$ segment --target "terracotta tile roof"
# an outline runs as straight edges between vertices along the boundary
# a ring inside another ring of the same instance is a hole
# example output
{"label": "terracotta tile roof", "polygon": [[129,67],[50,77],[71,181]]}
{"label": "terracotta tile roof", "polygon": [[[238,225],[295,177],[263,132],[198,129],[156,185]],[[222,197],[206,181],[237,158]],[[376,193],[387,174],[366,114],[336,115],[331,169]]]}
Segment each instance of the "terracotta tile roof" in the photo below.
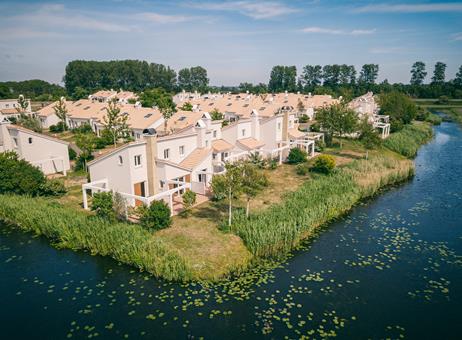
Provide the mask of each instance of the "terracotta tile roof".
{"label": "terracotta tile roof", "polygon": [[214,151],[218,152],[222,152],[227,151],[233,149],[233,145],[229,143],[222,139],[220,139],[212,141],[212,147]]}
{"label": "terracotta tile roof", "polygon": [[296,139],[301,138],[305,136],[305,133],[304,133],[300,131],[296,128],[290,128],[292,129],[288,129],[288,133],[291,138],[295,138]]}
{"label": "terracotta tile roof", "polygon": [[16,108],[8,108],[6,109],[1,109],[0,112],[2,114],[8,115],[13,114],[19,114],[19,113]]}
{"label": "terracotta tile roof", "polygon": [[[128,122],[129,127],[135,129],[145,129],[151,126],[159,120],[162,119],[162,115],[158,109],[138,107],[136,107],[133,105],[128,104],[126,105],[119,105],[120,110],[121,114],[127,113],[129,117]],[[103,114],[106,115],[106,109]]]}
{"label": "terracotta tile roof", "polygon": [[[196,124],[198,120],[200,120],[204,113],[205,112],[180,111],[175,112],[168,120],[167,125],[167,132],[173,131],[177,131]],[[164,125],[159,126],[159,131],[164,131]]]}
{"label": "terracotta tile roof", "polygon": [[[37,111],[38,116],[43,117],[47,117],[55,113],[54,107],[57,105],[58,101],[56,101],[44,107]],[[68,114],[72,108],[73,102],[71,101],[65,101],[66,109],[68,110]]]}
{"label": "terracotta tile roof", "polygon": [[126,99],[135,98],[136,96],[133,92],[129,91],[122,91],[118,93],[117,93],[116,97],[119,99]]}
{"label": "terracotta tile roof", "polygon": [[109,97],[114,96],[118,93],[116,91],[102,90],[100,90],[90,96],[95,97]]}
{"label": "terracotta tile roof", "polygon": [[211,149],[209,148],[197,148],[187,156],[179,165],[182,167],[187,168],[192,170],[193,169],[198,165],[211,153]]}
{"label": "terracotta tile roof", "polygon": [[252,150],[257,149],[265,145],[263,142],[254,138],[243,138],[245,139],[240,139],[236,141],[247,149],[250,150]]}

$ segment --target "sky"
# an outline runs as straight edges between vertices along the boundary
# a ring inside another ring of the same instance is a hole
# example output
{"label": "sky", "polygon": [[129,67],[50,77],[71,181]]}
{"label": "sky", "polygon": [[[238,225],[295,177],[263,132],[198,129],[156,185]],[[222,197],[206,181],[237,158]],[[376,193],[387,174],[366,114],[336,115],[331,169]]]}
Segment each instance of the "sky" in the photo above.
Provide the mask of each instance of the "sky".
{"label": "sky", "polygon": [[409,83],[411,65],[418,60],[426,62],[429,82],[435,62],[442,61],[448,65],[446,77],[452,79],[462,63],[462,2],[438,1],[381,1],[273,0],[269,1],[251,0],[173,0],[167,1],[145,0],[78,0],[57,2],[33,0],[0,1],[0,81],[39,79],[61,84],[67,62],[77,59],[96,60],[137,59],[168,65],[176,70],[199,65],[207,68],[211,85],[237,85],[241,82],[267,82],[273,65],[296,65],[299,75],[304,65],[353,64],[359,70],[364,63],[376,63],[380,65],[379,80]]}

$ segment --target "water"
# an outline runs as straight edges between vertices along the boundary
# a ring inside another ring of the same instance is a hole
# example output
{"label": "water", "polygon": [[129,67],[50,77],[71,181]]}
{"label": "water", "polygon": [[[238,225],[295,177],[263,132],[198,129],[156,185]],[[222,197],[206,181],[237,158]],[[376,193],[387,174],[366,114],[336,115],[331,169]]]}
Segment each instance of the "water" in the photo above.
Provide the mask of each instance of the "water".
{"label": "water", "polygon": [[316,337],[335,335],[341,338],[422,338],[444,339],[457,338],[462,304],[462,130],[454,124],[444,123],[435,129],[435,139],[421,149],[416,160],[416,175],[413,180],[357,207],[345,218],[331,225],[316,238],[275,269],[258,268],[235,281],[216,286],[204,287],[198,284],[185,285],[166,283],[105,258],[50,247],[47,240],[22,233],[0,225],[0,335],[1,339],[121,338],[213,338],[218,339],[283,338]]}

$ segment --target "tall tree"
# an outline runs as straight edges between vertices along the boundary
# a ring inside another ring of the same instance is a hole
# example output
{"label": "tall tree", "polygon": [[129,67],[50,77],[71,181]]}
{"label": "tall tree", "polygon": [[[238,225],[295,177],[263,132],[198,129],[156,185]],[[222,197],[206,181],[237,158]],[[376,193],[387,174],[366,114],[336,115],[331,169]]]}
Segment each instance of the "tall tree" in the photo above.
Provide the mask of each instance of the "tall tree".
{"label": "tall tree", "polygon": [[191,86],[192,90],[195,90],[200,92],[204,92],[207,90],[209,82],[209,78],[207,76],[207,70],[204,68],[200,66],[195,66],[197,67],[191,67],[190,69],[191,81]]}
{"label": "tall tree", "polygon": [[313,90],[315,87],[320,85],[322,81],[322,67],[319,65],[306,65],[303,69],[302,73],[300,77],[301,82],[304,87],[305,90]]}
{"label": "tall tree", "polygon": [[380,114],[390,116],[391,131],[393,132],[401,129],[404,124],[409,124],[415,117],[417,113],[417,107],[415,103],[405,94],[394,91],[394,92],[380,94],[379,98]]}
{"label": "tall tree", "polygon": [[272,69],[268,86],[268,90],[272,92],[280,92],[287,91],[292,92],[296,91],[297,86],[296,75],[296,66],[288,66],[276,65]]}
{"label": "tall tree", "polygon": [[[355,132],[358,122],[358,114],[354,110],[347,108],[345,104],[341,103],[340,104],[336,104],[326,107],[324,107],[317,111],[316,115],[316,119],[326,133],[326,142],[330,143],[334,135],[341,137],[346,134],[349,134]],[[340,140],[340,147],[342,147],[342,140]]]}
{"label": "tall tree", "polygon": [[128,125],[127,121],[129,116],[121,113],[120,107],[118,107],[117,100],[111,100],[108,105],[106,109],[106,114],[103,118],[103,123],[106,130],[111,134],[115,148],[118,138],[126,138],[128,133]]}
{"label": "tall tree", "polygon": [[325,65],[323,68],[323,78],[324,80],[323,85],[333,87],[337,86],[339,84],[341,73],[341,69],[340,65],[335,64],[333,65]]}
{"label": "tall tree", "polygon": [[410,83],[413,85],[422,85],[427,74],[425,70],[425,63],[421,61],[418,61],[413,64],[411,71],[411,78]]}
{"label": "tall tree", "polygon": [[17,101],[18,105],[18,106],[16,109],[21,116],[21,117],[26,115],[24,114],[26,113],[29,106],[29,102],[22,94],[20,95],[19,96]]}
{"label": "tall tree", "polygon": [[268,179],[262,171],[257,168],[257,166],[251,163],[244,163],[241,165],[242,177],[242,191],[245,196],[246,200],[246,217],[249,218],[250,208],[250,202],[264,187],[268,185]]}
{"label": "tall tree", "polygon": [[447,66],[445,63],[441,62],[437,62],[435,65],[435,66],[432,79],[432,83],[435,84],[443,84],[445,80],[445,71]]}
{"label": "tall tree", "polygon": [[362,67],[358,81],[361,83],[368,85],[375,84],[376,80],[378,76],[379,69],[379,65],[377,64],[364,64]]}
{"label": "tall tree", "polygon": [[454,79],[454,83],[458,86],[462,86],[462,64],[459,68],[457,75],[456,73],[456,78]]}
{"label": "tall tree", "polygon": [[67,115],[68,111],[66,106],[66,102],[64,97],[61,97],[54,107],[53,108],[57,117],[60,119],[63,125],[64,130],[66,131],[67,129]]}

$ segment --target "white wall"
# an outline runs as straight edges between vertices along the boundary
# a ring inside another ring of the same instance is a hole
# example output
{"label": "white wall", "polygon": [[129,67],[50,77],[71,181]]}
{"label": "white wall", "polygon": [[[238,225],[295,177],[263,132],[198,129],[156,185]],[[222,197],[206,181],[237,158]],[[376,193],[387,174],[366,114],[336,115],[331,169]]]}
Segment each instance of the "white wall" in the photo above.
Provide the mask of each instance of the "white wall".
{"label": "white wall", "polygon": [[[197,135],[189,135],[185,136],[179,136],[175,138],[171,138],[164,140],[157,140],[157,158],[164,160],[164,150],[169,148],[169,158],[165,160],[175,163],[179,163],[185,158],[193,151],[197,148]],[[179,150],[179,146],[184,146],[184,155],[180,155]]]}
{"label": "white wall", "polygon": [[57,124],[61,121],[56,114],[50,114],[52,115],[44,116],[39,116],[40,121],[43,128],[48,128],[52,125],[56,125]]}
{"label": "white wall", "polygon": [[264,149],[274,149],[278,147],[278,143],[282,140],[282,136],[283,116],[277,116],[262,123],[260,127],[261,132],[260,133],[260,138],[265,144]]}

